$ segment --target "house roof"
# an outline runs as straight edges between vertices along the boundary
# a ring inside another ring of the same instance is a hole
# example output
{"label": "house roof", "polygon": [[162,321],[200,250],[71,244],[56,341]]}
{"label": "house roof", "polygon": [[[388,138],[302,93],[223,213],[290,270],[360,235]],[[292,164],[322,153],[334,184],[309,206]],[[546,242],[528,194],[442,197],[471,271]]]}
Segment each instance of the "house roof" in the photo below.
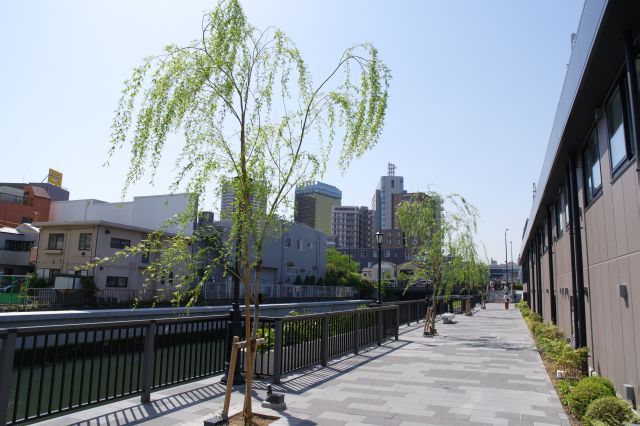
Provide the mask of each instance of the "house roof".
{"label": "house roof", "polygon": [[[61,221],[53,221],[51,222],[39,222],[33,223],[33,225],[41,228],[62,227],[75,227],[98,226],[102,226],[122,229],[147,233],[155,232],[154,229],[145,228],[105,221],[67,221],[69,222]],[[168,232],[163,233],[167,235],[176,235]]]}

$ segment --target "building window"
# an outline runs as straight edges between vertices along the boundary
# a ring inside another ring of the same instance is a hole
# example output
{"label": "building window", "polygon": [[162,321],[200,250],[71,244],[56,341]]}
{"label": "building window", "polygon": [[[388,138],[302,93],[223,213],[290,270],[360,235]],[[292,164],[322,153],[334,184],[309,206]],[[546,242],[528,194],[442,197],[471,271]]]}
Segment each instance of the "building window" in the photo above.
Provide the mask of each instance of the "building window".
{"label": "building window", "polygon": [[543,223],[542,233],[543,239],[542,245],[543,247],[543,252],[546,252],[548,248],[548,243],[547,236],[548,238],[547,229],[547,220],[545,219]]}
{"label": "building window", "polygon": [[633,155],[633,147],[629,145],[627,137],[625,133],[625,116],[622,93],[619,88],[617,88],[607,104],[607,119],[609,139],[611,162],[612,170],[615,172],[625,160]]}
{"label": "building window", "polygon": [[[25,252],[30,251],[33,245],[32,241],[7,240],[6,240],[5,239],[4,246],[4,250],[8,251]],[[6,274],[9,275],[11,274]]]}
{"label": "building window", "polygon": [[601,174],[599,156],[599,151],[597,135],[595,129],[593,130],[583,153],[583,165],[585,180],[585,185],[586,203],[588,204],[595,196],[601,188]]}
{"label": "building window", "polygon": [[21,222],[22,223],[29,223],[29,224],[33,222],[33,219],[30,217],[22,217]]}
{"label": "building window", "polygon": [[367,253],[366,250],[362,250],[364,251],[361,251],[361,257],[365,258],[367,257]]}
{"label": "building window", "polygon": [[302,250],[302,241],[299,239],[298,238],[296,246],[297,250]]}
{"label": "building window", "polygon": [[111,237],[110,247],[116,249],[124,249],[130,247],[131,243],[131,241],[127,239],[117,238],[113,237],[112,239]]}
{"label": "building window", "polygon": [[287,247],[291,247],[291,237],[286,237],[284,242],[284,246]]}
{"label": "building window", "polygon": [[128,281],[128,277],[107,276],[106,285],[106,287],[117,288],[126,288],[127,286]]}
{"label": "building window", "polygon": [[49,250],[61,250],[63,249],[64,241],[64,234],[62,233],[52,233],[54,234],[49,234],[49,236],[47,248]]}
{"label": "building window", "polygon": [[78,250],[89,250],[91,249],[92,241],[92,234],[90,233],[80,233],[79,240]]}
{"label": "building window", "polygon": [[563,213],[562,200],[562,196],[557,200],[555,208],[556,218],[556,234],[558,238],[562,235],[563,231]]}
{"label": "building window", "polygon": [[392,255],[391,254],[390,250],[385,250],[384,255],[384,256],[388,258]]}

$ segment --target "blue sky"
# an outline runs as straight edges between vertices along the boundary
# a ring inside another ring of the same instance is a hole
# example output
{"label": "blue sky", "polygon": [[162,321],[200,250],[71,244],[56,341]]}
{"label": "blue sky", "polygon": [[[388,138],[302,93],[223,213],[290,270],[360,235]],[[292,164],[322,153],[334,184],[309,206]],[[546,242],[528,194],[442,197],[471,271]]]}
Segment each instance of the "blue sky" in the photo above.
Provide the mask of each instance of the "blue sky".
{"label": "blue sky", "polygon": [[[298,45],[316,80],[324,76],[346,47],[358,42],[372,41],[393,73],[386,125],[379,144],[342,174],[332,164],[323,180],[343,190],[343,204],[369,205],[378,177],[386,173],[386,162],[394,162],[409,191],[432,189],[444,193],[460,193],[480,209],[478,239],[486,244],[488,256],[504,260],[504,229],[509,227],[508,239],[513,242],[514,258],[519,252],[523,226],[532,205],[532,183],[538,179],[570,53],[570,34],[577,30],[583,0],[541,0],[534,2],[503,0],[401,1],[251,1],[242,1],[251,22],[258,27],[274,25],[286,32]],[[0,73],[0,145],[3,158],[0,181],[41,181],[50,166],[64,172],[63,186],[70,190],[72,199],[96,198],[108,201],[119,200],[127,164],[126,151],[115,156],[110,167],[103,167],[109,145],[111,119],[124,81],[143,57],[160,52],[167,43],[185,44],[198,36],[203,11],[213,8],[213,1],[109,1],[4,1],[0,3],[0,47],[4,53]],[[132,189],[128,196],[166,193],[171,173],[170,163],[152,186],[144,182]]]}

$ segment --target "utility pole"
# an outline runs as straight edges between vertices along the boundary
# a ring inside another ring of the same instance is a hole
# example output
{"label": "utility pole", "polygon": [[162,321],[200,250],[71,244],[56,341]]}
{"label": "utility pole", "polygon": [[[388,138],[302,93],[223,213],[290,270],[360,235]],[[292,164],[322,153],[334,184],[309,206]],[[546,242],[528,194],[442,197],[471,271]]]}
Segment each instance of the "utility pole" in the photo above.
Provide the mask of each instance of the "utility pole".
{"label": "utility pole", "polygon": [[505,249],[505,279],[507,286],[509,285],[508,276],[508,260],[507,241],[507,231],[510,229],[506,228],[504,233]]}

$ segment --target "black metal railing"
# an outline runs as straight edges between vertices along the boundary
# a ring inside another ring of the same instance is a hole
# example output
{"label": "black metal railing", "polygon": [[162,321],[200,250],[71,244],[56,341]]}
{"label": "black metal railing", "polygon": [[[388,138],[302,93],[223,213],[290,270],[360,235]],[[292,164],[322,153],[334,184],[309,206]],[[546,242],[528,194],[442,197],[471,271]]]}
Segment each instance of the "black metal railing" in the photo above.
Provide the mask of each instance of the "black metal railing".
{"label": "black metal railing", "polygon": [[0,424],[15,424],[122,397],[141,393],[147,401],[151,390],[223,372],[228,316],[215,316],[117,322],[18,328],[0,330],[1,353],[0,360]]}
{"label": "black metal railing", "polygon": [[[27,327],[0,330],[0,425],[21,423],[140,393],[143,402],[149,402],[151,391],[223,372],[228,348],[228,315],[205,316],[66,325]],[[399,310],[398,305],[384,305],[349,311],[260,319],[258,334],[266,339],[256,355],[255,370],[256,375],[271,377],[274,383],[279,383],[282,374],[317,364],[325,366],[329,359],[355,353],[367,346],[378,344],[390,337],[398,338]],[[244,364],[244,353],[240,361]]]}

